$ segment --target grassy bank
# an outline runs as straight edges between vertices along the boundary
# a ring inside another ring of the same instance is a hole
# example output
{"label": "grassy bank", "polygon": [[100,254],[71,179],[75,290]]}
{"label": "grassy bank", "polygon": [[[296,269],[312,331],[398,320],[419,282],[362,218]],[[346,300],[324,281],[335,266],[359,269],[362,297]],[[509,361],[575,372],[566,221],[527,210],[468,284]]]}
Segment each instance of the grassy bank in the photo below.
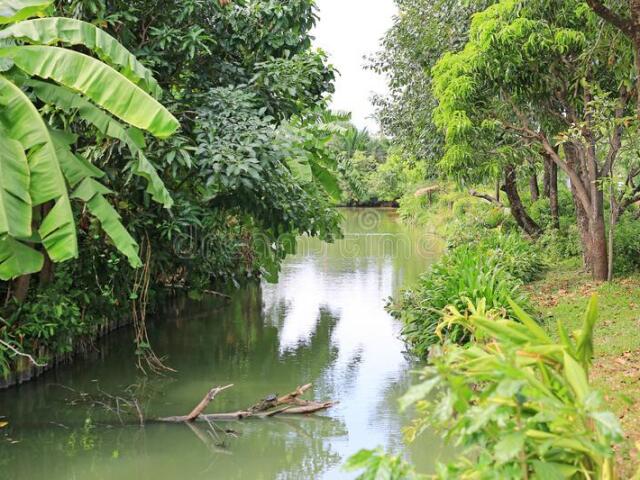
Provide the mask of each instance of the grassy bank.
{"label": "grassy bank", "polygon": [[594,332],[595,361],[592,373],[594,385],[604,393],[607,402],[619,417],[628,440],[627,446],[622,451],[622,478],[630,478],[631,474],[640,463],[640,456],[633,446],[640,441],[640,310],[640,275],[620,278],[606,284],[596,284],[582,270],[577,260],[570,260],[556,265],[548,271],[542,279],[525,286],[529,294],[544,316],[550,331],[554,331],[555,319],[562,319],[569,331],[575,331],[581,324],[588,299],[595,292],[599,298],[599,319]]}

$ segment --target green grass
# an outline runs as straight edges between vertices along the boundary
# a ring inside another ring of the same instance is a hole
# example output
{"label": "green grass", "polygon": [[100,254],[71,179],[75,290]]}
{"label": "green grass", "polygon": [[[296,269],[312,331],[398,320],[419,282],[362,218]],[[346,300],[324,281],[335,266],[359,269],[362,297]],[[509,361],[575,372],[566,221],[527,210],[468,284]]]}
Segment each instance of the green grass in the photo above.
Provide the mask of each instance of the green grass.
{"label": "green grass", "polygon": [[594,293],[598,293],[599,303],[599,321],[596,328],[594,343],[597,357],[618,356],[626,352],[640,350],[640,275],[617,279],[613,282],[598,285],[593,283],[588,276],[584,274],[575,262],[566,262],[552,268],[543,279],[528,286],[530,294],[548,321],[550,330],[554,329],[555,319],[561,319],[569,332],[579,328],[589,297]]}
{"label": "green grass", "polygon": [[548,271],[545,278],[526,286],[534,302],[546,318],[549,331],[554,332],[556,319],[562,320],[569,331],[574,331],[580,326],[589,297],[595,292],[599,296],[599,320],[594,332],[595,360],[592,372],[593,383],[604,393],[607,400],[619,416],[629,440],[628,445],[620,452],[623,459],[622,474],[629,474],[639,463],[638,453],[633,451],[632,446],[640,441],[640,274],[617,279],[610,283],[596,284],[583,272],[577,261],[567,261],[556,265]]}

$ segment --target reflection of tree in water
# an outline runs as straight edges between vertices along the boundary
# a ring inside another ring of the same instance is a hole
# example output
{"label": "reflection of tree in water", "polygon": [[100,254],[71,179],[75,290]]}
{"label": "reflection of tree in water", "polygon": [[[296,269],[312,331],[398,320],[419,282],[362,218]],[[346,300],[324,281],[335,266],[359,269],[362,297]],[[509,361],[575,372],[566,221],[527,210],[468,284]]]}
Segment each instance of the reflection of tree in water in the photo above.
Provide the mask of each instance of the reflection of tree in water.
{"label": "reflection of tree in water", "polygon": [[402,224],[392,211],[381,210],[377,216],[377,221],[370,226],[360,217],[368,212],[357,209],[345,209],[343,213],[344,219],[344,238],[328,245],[315,238],[301,237],[298,246],[298,256],[314,261],[321,270],[330,271],[332,275],[339,277],[358,271],[370,271],[379,273],[386,268],[392,276],[392,294],[396,292],[401,286],[413,283],[428,266],[439,257],[443,246],[442,240],[420,228],[415,228]]}
{"label": "reflection of tree in water", "polygon": [[[326,439],[347,434],[340,422],[328,417],[303,417],[260,420],[223,424],[240,431],[239,437],[226,442],[226,446],[211,449],[204,443],[185,425],[147,425],[144,429],[92,427],[89,432],[85,426],[61,428],[40,429],[24,443],[0,447],[0,464],[10,470],[14,479],[57,479],[80,478],[87,480],[111,478],[132,478],[132,472],[142,472],[141,479],[209,478],[222,479],[281,479],[302,480],[316,478],[329,467],[341,461],[340,457],[329,449]],[[207,435],[207,429],[198,423],[200,429]]]}
{"label": "reflection of tree in water", "polygon": [[[65,402],[66,395],[54,387],[36,383],[26,386],[30,391],[28,405],[21,407],[10,401],[11,429],[19,435],[20,444],[0,446],[0,460],[12,474],[12,478],[130,478],[132,471],[145,472],[143,478],[307,479],[319,476],[321,472],[341,461],[328,440],[346,436],[344,424],[330,417],[288,418],[236,422],[228,425],[242,433],[240,437],[228,440],[228,454],[211,452],[190,429],[182,425],[148,425],[142,430],[133,426],[120,427],[114,418],[111,427],[104,426],[109,416],[98,410],[91,413],[98,419],[90,430],[91,442],[83,442],[88,436],[84,422],[87,412],[84,406],[69,406]],[[329,342],[337,320],[326,309],[320,312],[315,329],[306,342],[282,354],[279,350],[278,328],[263,321],[261,288],[253,287],[239,292],[227,303],[214,298],[202,302],[177,305],[167,309],[166,317],[151,328],[152,341],[157,352],[168,356],[168,362],[179,373],[160,380],[147,412],[148,416],[174,415],[188,412],[212,385],[226,382],[237,384],[214,401],[209,411],[231,411],[248,406],[269,393],[286,393],[300,384],[319,379],[335,359],[336,353]],[[113,393],[138,380],[132,358],[116,345],[104,361],[91,364],[91,368],[62,370],[57,382],[72,385],[79,390],[96,391],[91,379],[100,378],[102,388]],[[128,347],[125,331],[119,340]],[[320,399],[325,393],[317,390],[316,395]],[[45,461],[30,462],[34,457]]]}

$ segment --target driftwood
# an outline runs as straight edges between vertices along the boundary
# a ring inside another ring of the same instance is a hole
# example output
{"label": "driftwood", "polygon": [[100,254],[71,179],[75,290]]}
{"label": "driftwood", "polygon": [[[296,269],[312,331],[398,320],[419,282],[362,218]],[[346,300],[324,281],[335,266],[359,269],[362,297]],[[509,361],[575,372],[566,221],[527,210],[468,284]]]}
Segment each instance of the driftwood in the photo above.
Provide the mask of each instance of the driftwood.
{"label": "driftwood", "polygon": [[177,423],[191,423],[197,421],[204,421],[209,422],[218,421],[241,420],[249,418],[267,418],[279,415],[302,415],[315,413],[332,407],[336,402],[331,401],[319,402],[305,400],[300,397],[311,388],[313,384],[306,384],[283,396],[279,397],[275,395],[262,400],[247,409],[234,412],[207,414],[203,413],[211,401],[221,392],[233,386],[216,387],[210,390],[197,406],[188,415],[167,417],[156,419],[160,422]]}
{"label": "driftwood", "polygon": [[192,422],[196,420],[202,413],[213,399],[217,396],[217,394],[229,388],[233,387],[233,384],[231,384],[223,387],[219,386],[214,388],[210,390],[196,407],[187,415],[183,416],[167,417],[159,419],[160,421],[169,422],[181,423],[186,422]]}

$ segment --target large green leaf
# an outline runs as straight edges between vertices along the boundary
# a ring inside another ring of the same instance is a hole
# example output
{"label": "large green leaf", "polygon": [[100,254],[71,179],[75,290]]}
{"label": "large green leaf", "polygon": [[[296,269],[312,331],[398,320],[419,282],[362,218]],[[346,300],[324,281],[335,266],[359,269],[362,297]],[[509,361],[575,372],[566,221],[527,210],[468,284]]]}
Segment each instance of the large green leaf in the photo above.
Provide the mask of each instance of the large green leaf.
{"label": "large green leaf", "polygon": [[142,264],[138,255],[139,247],[137,243],[127,231],[121,222],[121,218],[117,212],[106,199],[104,195],[112,193],[111,191],[93,179],[89,177],[82,181],[71,197],[85,201],[91,214],[99,220],[104,230],[112,241],[116,248],[127,257],[131,266],[135,268],[140,267]]}
{"label": "large green leaf", "polygon": [[[32,210],[31,197],[29,193],[29,168],[27,158],[20,143],[4,136],[0,136],[0,236],[7,234],[14,237],[23,238],[30,237],[32,233],[31,225],[32,219]],[[0,134],[4,135],[1,129]]]}
{"label": "large green leaf", "polygon": [[75,223],[70,204],[69,197],[66,195],[58,199],[49,213],[42,222],[38,231],[42,242],[52,260],[59,262],[68,260],[77,256],[77,243]]}
{"label": "large green leaf", "polygon": [[51,45],[60,43],[68,45],[82,45],[96,53],[101,60],[117,68],[123,75],[148,92],[157,97],[161,95],[161,90],[151,71],[142,65],[128,50],[109,34],[92,24],[71,18],[61,18],[46,18],[23,21],[10,26],[0,32],[0,38],[15,38],[32,44]]}
{"label": "large green leaf", "polygon": [[111,239],[116,248],[128,258],[130,263],[134,268],[142,265],[138,255],[138,245],[120,222],[120,216],[104,197],[104,195],[111,194],[110,190],[95,180],[105,174],[101,171],[84,159],[72,153],[69,146],[75,140],[74,135],[58,131],[52,131],[52,135],[65,175],[73,186],[79,183],[77,189],[72,193],[72,198],[79,199],[85,202],[91,214],[100,221],[104,230]]}
{"label": "large green leaf", "polygon": [[589,391],[589,385],[587,375],[584,368],[572,356],[565,352],[563,358],[564,362],[564,375],[573,390],[578,401],[583,402]]}
{"label": "large green leaf", "polygon": [[22,275],[38,272],[42,269],[44,258],[41,253],[25,245],[10,237],[6,236],[0,239],[0,280],[7,281]]}
{"label": "large green leaf", "polygon": [[5,24],[17,22],[33,16],[43,15],[50,5],[52,4],[52,0],[0,0],[0,24]]}
{"label": "large green leaf", "polygon": [[315,162],[311,162],[311,168],[314,178],[314,180],[318,182],[333,199],[339,201],[341,198],[341,190],[338,179],[333,172]]}
{"label": "large green leaf", "polygon": [[313,181],[313,174],[308,159],[302,158],[288,158],[286,161],[287,166],[296,180],[303,184],[309,183]]}
{"label": "large green leaf", "polygon": [[54,201],[53,207],[44,219],[39,230],[40,237],[52,260],[58,262],[66,261],[77,256],[77,243],[74,220],[63,175],[60,168],[56,150],[48,129],[38,111],[25,94],[14,84],[0,74],[0,122],[4,128],[7,137],[19,142],[27,156],[30,173],[30,195],[34,206]]}
{"label": "large green leaf", "polygon": [[84,158],[74,154],[69,150],[69,145],[75,141],[75,136],[66,132],[55,130],[50,130],[50,134],[54,144],[61,168],[67,181],[72,187],[76,185],[87,177],[100,178],[106,174],[96,167]]}
{"label": "large green leaf", "polygon": [[26,45],[0,49],[0,57],[12,58],[16,67],[28,74],[55,81],[71,89],[82,93],[94,102],[125,122],[148,131],[160,138],[168,137],[178,129],[180,123],[159,102],[113,68],[91,57],[78,52],[57,47]]}
{"label": "large green leaf", "polygon": [[593,354],[593,332],[595,324],[597,320],[598,298],[595,293],[590,299],[581,330],[576,341],[576,351],[578,359],[587,371],[592,362]]}
{"label": "large green leaf", "polygon": [[156,202],[163,204],[167,209],[173,205],[173,200],[153,165],[146,158],[142,149],[143,141],[136,138],[135,129],[127,128],[102,110],[80,95],[64,87],[40,81],[32,80],[23,83],[30,87],[39,98],[45,102],[54,105],[68,113],[77,111],[84,120],[98,129],[102,134],[119,140],[127,145],[135,159],[132,169],[133,173],[147,180],[147,191]]}

